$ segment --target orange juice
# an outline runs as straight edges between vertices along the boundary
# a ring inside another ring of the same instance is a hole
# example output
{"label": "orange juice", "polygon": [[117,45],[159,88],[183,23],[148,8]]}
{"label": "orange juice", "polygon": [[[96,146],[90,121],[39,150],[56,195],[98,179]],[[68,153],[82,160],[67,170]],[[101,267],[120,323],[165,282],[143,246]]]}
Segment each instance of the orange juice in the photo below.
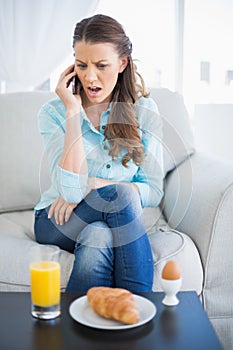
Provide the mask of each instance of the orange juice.
{"label": "orange juice", "polygon": [[30,267],[31,283],[31,292],[32,304],[43,307],[48,307],[59,304],[60,300],[60,266],[58,262],[52,261],[41,261],[32,263]]}

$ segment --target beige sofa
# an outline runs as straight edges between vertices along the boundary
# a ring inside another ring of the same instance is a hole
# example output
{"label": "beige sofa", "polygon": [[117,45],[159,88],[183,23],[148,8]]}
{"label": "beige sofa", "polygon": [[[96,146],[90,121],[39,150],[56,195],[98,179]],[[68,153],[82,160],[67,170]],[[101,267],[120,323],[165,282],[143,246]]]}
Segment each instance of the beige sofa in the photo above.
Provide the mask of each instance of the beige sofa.
{"label": "beige sofa", "polygon": [[[176,260],[180,265],[183,279],[182,290],[196,290],[211,321],[225,349],[232,349],[233,343],[233,274],[232,270],[233,262],[232,250],[233,246],[233,163],[227,162],[204,155],[194,148],[193,138],[188,116],[181,96],[166,89],[155,89],[150,92],[157,104],[164,121],[164,160],[166,176],[164,184],[165,196],[160,208],[148,208],[144,210],[146,225],[153,251],[155,264],[154,290],[161,290],[160,281],[162,267],[170,259]],[[49,176],[41,138],[38,132],[37,121],[37,112],[41,105],[55,96],[52,92],[24,92],[4,94],[0,95],[0,117],[1,122],[0,137],[1,141],[0,202],[0,291],[29,291],[28,254],[31,247],[37,244],[34,239],[33,226],[33,208],[40,198],[40,193],[49,186]],[[73,254],[62,251],[60,256],[62,269],[61,287],[64,292],[71,271],[73,260]]]}

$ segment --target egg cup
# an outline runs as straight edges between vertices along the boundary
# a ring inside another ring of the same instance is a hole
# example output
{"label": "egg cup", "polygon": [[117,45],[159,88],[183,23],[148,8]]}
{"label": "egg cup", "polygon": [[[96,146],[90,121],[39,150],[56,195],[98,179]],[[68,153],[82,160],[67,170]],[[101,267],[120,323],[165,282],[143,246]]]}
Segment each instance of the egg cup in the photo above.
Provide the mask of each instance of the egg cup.
{"label": "egg cup", "polygon": [[165,293],[165,296],[163,300],[162,301],[163,304],[169,306],[174,306],[178,304],[179,302],[179,301],[176,295],[177,293],[180,289],[182,281],[182,278],[180,278],[176,280],[171,280],[161,278],[161,284],[163,289]]}

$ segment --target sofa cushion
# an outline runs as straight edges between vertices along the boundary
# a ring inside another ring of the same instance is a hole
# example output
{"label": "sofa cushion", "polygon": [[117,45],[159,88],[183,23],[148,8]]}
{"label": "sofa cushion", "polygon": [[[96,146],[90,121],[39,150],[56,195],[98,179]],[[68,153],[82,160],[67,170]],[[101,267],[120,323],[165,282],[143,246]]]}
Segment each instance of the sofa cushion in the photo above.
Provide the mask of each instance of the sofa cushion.
{"label": "sofa cushion", "polygon": [[[1,122],[0,135],[1,142],[0,153],[1,164],[0,179],[1,186],[0,205],[0,212],[16,210],[32,209],[39,200],[40,196],[40,181],[41,175],[39,170],[43,152],[43,146],[41,138],[38,131],[37,113],[42,104],[55,96],[53,93],[37,92],[23,92],[17,93],[0,94],[0,118]],[[45,172],[47,167],[42,167]],[[42,185],[46,188],[46,183]],[[43,176],[44,180],[47,177]]]}
{"label": "sofa cushion", "polygon": [[176,167],[186,159],[189,155],[193,154],[195,149],[194,144],[194,139],[193,132],[187,111],[183,101],[183,97],[177,93],[164,88],[159,89],[150,89],[150,96],[154,99],[157,104],[160,113],[163,119],[163,134],[164,156],[164,171],[165,175]]}
{"label": "sofa cushion", "polygon": [[20,211],[1,213],[0,216],[0,225],[1,229],[0,232],[0,236],[2,235],[6,235],[20,238],[29,239],[33,239],[34,241],[34,212],[31,210],[28,210],[24,211]]}
{"label": "sofa cushion", "polygon": [[[39,244],[35,242],[33,225],[34,225],[34,210],[27,210],[25,211],[19,211],[4,213],[0,214],[0,264],[1,268],[0,285],[0,290],[11,291],[24,291],[29,290],[30,283],[29,278],[29,269],[28,271],[29,263],[29,252],[32,246]],[[74,258],[75,257],[71,254],[61,250],[60,258],[61,268],[61,289],[64,291],[70,274]]]}
{"label": "sofa cushion", "polygon": [[[34,246],[39,244],[34,241],[27,238],[29,237],[22,238],[5,235],[0,235],[0,259],[1,273],[0,280],[1,290],[16,291],[25,290],[29,290],[30,286],[29,264],[30,264],[29,258],[30,254],[29,255],[30,249]],[[59,262],[60,260],[61,267],[61,290],[65,290],[66,285],[72,269],[73,261],[74,256],[66,251],[61,250]]]}

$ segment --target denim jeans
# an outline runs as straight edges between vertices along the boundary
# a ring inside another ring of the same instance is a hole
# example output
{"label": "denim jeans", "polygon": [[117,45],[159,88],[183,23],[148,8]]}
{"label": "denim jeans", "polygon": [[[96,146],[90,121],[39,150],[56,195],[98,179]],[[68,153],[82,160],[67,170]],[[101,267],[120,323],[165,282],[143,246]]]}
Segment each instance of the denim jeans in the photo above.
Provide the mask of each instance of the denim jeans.
{"label": "denim jeans", "polygon": [[86,292],[91,286],[104,286],[125,288],[133,292],[146,292],[152,290],[153,276],[153,262],[152,253],[148,237],[145,231],[140,198],[136,190],[127,184],[119,184],[106,186],[90,192],[78,205],[73,211],[69,221],[62,225],[57,225],[53,217],[50,219],[47,218],[49,207],[35,211],[35,235],[38,242],[44,244],[54,244],[67,251],[74,253],[75,257],[72,271],[67,287],[67,291],[77,291]]}

